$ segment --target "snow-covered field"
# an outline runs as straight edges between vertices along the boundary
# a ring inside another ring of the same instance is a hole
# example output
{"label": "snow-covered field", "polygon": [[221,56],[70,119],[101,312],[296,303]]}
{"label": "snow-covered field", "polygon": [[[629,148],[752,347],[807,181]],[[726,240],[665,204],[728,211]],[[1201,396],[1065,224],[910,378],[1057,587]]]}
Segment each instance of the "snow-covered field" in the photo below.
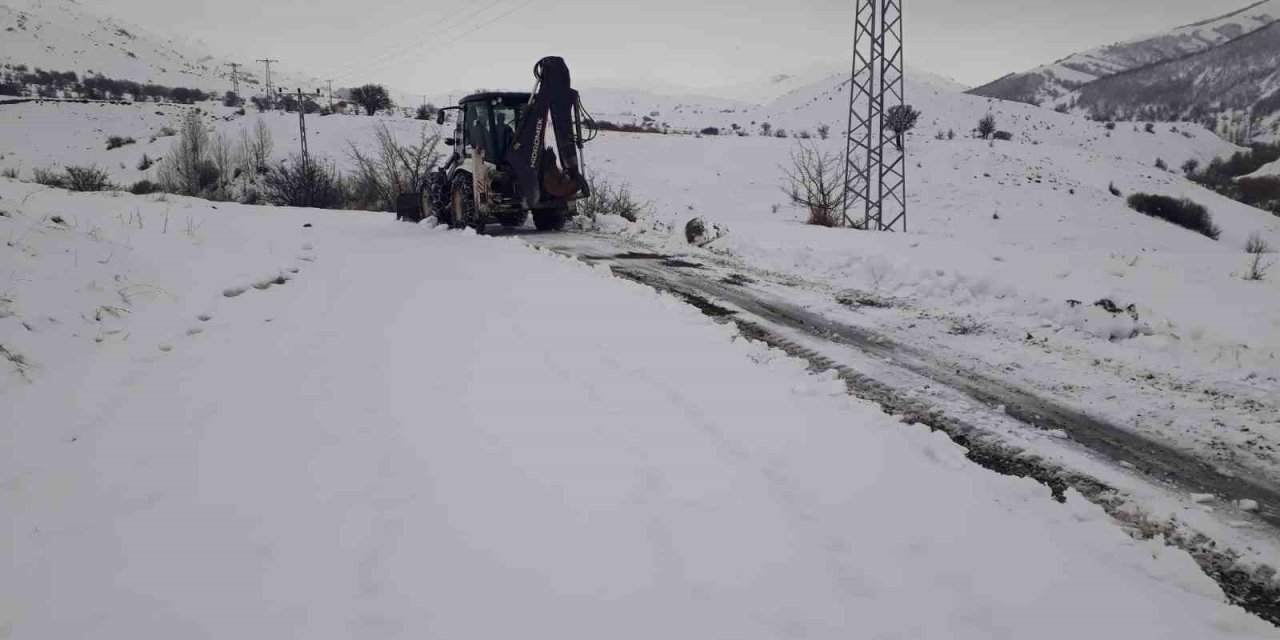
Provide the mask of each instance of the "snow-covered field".
{"label": "snow-covered field", "polygon": [[[1159,125],[1152,134],[1136,123],[1120,123],[1111,131],[1100,123],[1029,106],[963,95],[932,83],[910,83],[908,98],[925,113],[910,145],[910,232],[886,234],[817,228],[801,224],[805,213],[789,206],[779,188],[784,164],[797,144],[793,139],[602,134],[588,154],[594,170],[615,182],[628,181],[638,196],[650,200],[656,221],[623,228],[624,235],[667,249],[698,253],[683,242],[683,223],[697,215],[730,231],[708,250],[739,265],[772,271],[826,287],[833,293],[869,292],[902,310],[890,317],[863,318],[932,350],[949,350],[960,360],[993,370],[1090,409],[1134,430],[1191,449],[1231,468],[1273,479],[1280,478],[1275,452],[1280,443],[1280,271],[1261,282],[1246,281],[1245,240],[1253,233],[1280,247],[1280,218],[1226,199],[1153,164],[1160,158],[1170,167],[1229,154],[1236,148],[1195,125]],[[789,130],[815,130],[847,108],[847,96],[834,81],[791,94],[762,109],[758,119]],[[1223,233],[1218,241],[1133,211],[1109,190],[1113,186],[1125,196],[1137,191],[1190,198],[1206,206]],[[988,111],[1014,138],[1009,143],[974,140],[968,131]],[[1135,308],[1138,317],[1104,312],[1093,304],[1104,299]],[[815,141],[831,153],[843,154],[843,140]],[[823,311],[846,313],[829,295]],[[956,131],[956,139],[935,139],[936,132]]]}
{"label": "snow-covered field", "polygon": [[[166,156],[177,138],[170,133],[179,129],[183,115],[198,107],[210,130],[224,136],[233,147],[246,135],[252,136],[259,121],[265,125],[273,141],[272,160],[280,160],[300,151],[299,116],[280,112],[259,113],[250,108],[245,116],[236,116],[234,110],[207,102],[196,107],[168,104],[120,104],[44,101],[33,101],[0,106],[0,169],[18,170],[20,177],[30,179],[33,169],[69,166],[96,165],[110,172],[113,181],[125,187],[141,179],[155,180],[160,167],[140,168],[144,155],[153,161]],[[326,116],[313,115],[306,118],[310,154],[330,160],[341,170],[349,170],[348,144],[354,143],[363,147],[372,144],[373,128],[383,122],[404,144],[417,139],[423,127],[435,128],[434,123],[393,116],[370,117],[338,114]],[[109,150],[107,140],[113,136],[135,139],[133,143]]]}
{"label": "snow-covered field", "polygon": [[393,223],[387,215],[239,206],[188,199],[71,193],[0,179],[5,301],[2,340],[29,380],[2,391],[6,427],[0,433],[0,532],[0,625],[11,637],[232,636],[341,637],[1063,637],[1272,637],[1275,629],[1232,607],[1183,552],[1125,536],[1099,509],[1074,496],[1059,505],[1035,482],[998,476],[968,463],[957,446],[922,427],[906,427],[844,394],[841,384],[805,373],[803,365],[737,336],[673,299],[523,243]]}
{"label": "snow-covered field", "polygon": [[[387,214],[280,209],[121,193],[73,194],[0,177],[0,408],[8,418],[0,431],[0,627],[14,637],[220,636],[543,637],[1213,637],[1274,632],[1234,608],[1183,552],[1130,537],[1082,498],[1054,504],[1043,487],[981,471],[942,435],[903,425],[845,395],[841,382],[805,374],[803,365],[736,336],[673,299],[519,242],[398,224]],[[1156,166],[1228,155],[1237,149],[1196,125],[1105,125],[1035,107],[961,95],[954,83],[913,73],[907,98],[924,113],[910,140],[910,233],[883,234],[806,226],[778,189],[796,139],[755,136],[763,122],[795,134],[830,126],[835,139],[810,142],[838,154],[848,98],[838,76],[798,87],[764,105],[626,91],[583,93],[600,119],[650,118],[686,129],[743,127],[752,137],[602,133],[584,152],[589,170],[649,202],[652,215],[635,224],[600,219],[597,231],[784,279],[811,308],[843,322],[874,327],[975,372],[1021,384],[1250,477],[1280,482],[1280,270],[1262,282],[1245,282],[1245,239],[1254,233],[1280,247],[1280,218],[1222,198]],[[186,106],[34,102],[0,106],[0,166],[29,179],[34,168],[98,164],[121,186],[156,176],[138,161],[165,157]],[[367,145],[378,122],[406,141],[436,125],[400,117],[308,116],[308,148],[346,170],[348,144]],[[1121,191],[1186,196],[1207,206],[1223,232],[1218,242],[1128,209]],[[261,122],[272,132],[275,160],[298,150],[297,114],[259,114],[201,105],[209,127],[234,142]],[[1186,504],[1150,510],[1215,533],[1243,526],[1225,504],[1186,496]],[[729,232],[703,250],[685,244],[682,225],[697,215]],[[969,131],[988,112],[1013,140],[975,141]],[[855,291],[889,307],[851,309],[835,300]],[[1136,309],[1137,318],[1094,307],[1101,298]],[[135,143],[106,150],[108,136],[135,137]],[[1250,560],[1280,564],[1260,543]],[[1124,484],[1138,502],[1157,498]]]}

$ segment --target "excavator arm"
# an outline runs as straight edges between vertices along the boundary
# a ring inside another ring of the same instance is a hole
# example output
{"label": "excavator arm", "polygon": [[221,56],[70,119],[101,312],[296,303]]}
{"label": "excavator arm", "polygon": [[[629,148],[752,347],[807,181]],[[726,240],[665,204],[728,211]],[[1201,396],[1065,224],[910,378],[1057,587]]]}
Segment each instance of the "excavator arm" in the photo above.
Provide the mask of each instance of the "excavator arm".
{"label": "excavator arm", "polygon": [[[533,208],[546,200],[557,199],[570,200],[588,196],[591,192],[582,172],[579,153],[585,141],[582,128],[582,110],[578,92],[571,87],[569,70],[561,57],[542,58],[533,69],[538,82],[520,119],[518,129],[505,157],[515,176],[517,191],[527,206]],[[546,132],[548,119],[552,125],[556,142],[556,155],[549,155],[550,147],[546,146]]]}

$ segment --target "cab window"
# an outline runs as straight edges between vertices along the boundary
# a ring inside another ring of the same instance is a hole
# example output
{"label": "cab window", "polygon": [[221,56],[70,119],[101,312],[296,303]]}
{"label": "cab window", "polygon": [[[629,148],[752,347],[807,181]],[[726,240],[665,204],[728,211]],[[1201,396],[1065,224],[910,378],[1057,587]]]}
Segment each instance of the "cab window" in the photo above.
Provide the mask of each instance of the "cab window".
{"label": "cab window", "polygon": [[469,149],[485,149],[487,158],[491,154],[489,140],[490,107],[487,103],[476,102],[467,104],[463,123],[464,129],[464,135]]}

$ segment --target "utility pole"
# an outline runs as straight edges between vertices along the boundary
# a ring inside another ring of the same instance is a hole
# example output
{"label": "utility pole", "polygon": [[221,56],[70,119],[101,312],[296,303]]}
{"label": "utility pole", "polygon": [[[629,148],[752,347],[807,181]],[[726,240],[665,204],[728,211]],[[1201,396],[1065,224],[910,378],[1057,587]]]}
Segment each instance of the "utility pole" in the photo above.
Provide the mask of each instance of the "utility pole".
{"label": "utility pole", "polygon": [[328,78],[327,82],[328,86],[328,100],[330,111],[332,111],[333,105],[333,91],[332,86],[333,80]]}
{"label": "utility pole", "polygon": [[233,86],[233,93],[236,97],[238,101],[240,97],[238,71],[239,63],[228,63],[232,70],[231,73],[231,79]]}
{"label": "utility pole", "polygon": [[896,135],[884,124],[890,108],[904,104],[903,0],[855,0],[855,16],[848,127],[846,134],[845,193],[842,215],[844,225],[855,226],[854,217],[861,211],[862,223],[868,231],[907,230],[906,213],[906,166],[905,147],[900,151],[894,143]]}
{"label": "utility pole", "polygon": [[[310,95],[304,93],[300,87],[296,91],[297,107],[299,116],[300,138],[300,149],[304,170],[308,169],[309,165],[309,156],[307,142],[307,131],[305,125],[306,102]],[[321,94],[321,91],[316,89],[315,94],[318,98]]]}
{"label": "utility pole", "polygon": [[255,61],[264,63],[265,67],[265,89],[267,97],[269,101],[274,101],[274,92],[272,91],[273,85],[272,85],[270,65],[276,62],[280,62],[276,59],[259,59]]}

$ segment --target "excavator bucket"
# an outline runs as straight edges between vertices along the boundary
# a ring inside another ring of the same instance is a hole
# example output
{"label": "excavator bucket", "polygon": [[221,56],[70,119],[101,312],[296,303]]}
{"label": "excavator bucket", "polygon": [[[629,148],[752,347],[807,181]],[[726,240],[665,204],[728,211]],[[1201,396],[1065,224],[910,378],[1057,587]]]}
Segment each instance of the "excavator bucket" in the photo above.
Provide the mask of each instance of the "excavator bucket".
{"label": "excavator bucket", "polygon": [[[561,57],[545,57],[536,64],[534,71],[538,84],[524,111],[514,140],[506,155],[506,160],[514,172],[519,195],[529,207],[535,207],[545,199],[554,198],[572,199],[589,195],[589,188],[582,174],[578,154],[581,138],[578,110],[578,92],[572,89],[569,70]],[[546,144],[546,129],[549,118],[555,135],[559,167],[556,168],[555,157],[545,157],[551,149]]]}

